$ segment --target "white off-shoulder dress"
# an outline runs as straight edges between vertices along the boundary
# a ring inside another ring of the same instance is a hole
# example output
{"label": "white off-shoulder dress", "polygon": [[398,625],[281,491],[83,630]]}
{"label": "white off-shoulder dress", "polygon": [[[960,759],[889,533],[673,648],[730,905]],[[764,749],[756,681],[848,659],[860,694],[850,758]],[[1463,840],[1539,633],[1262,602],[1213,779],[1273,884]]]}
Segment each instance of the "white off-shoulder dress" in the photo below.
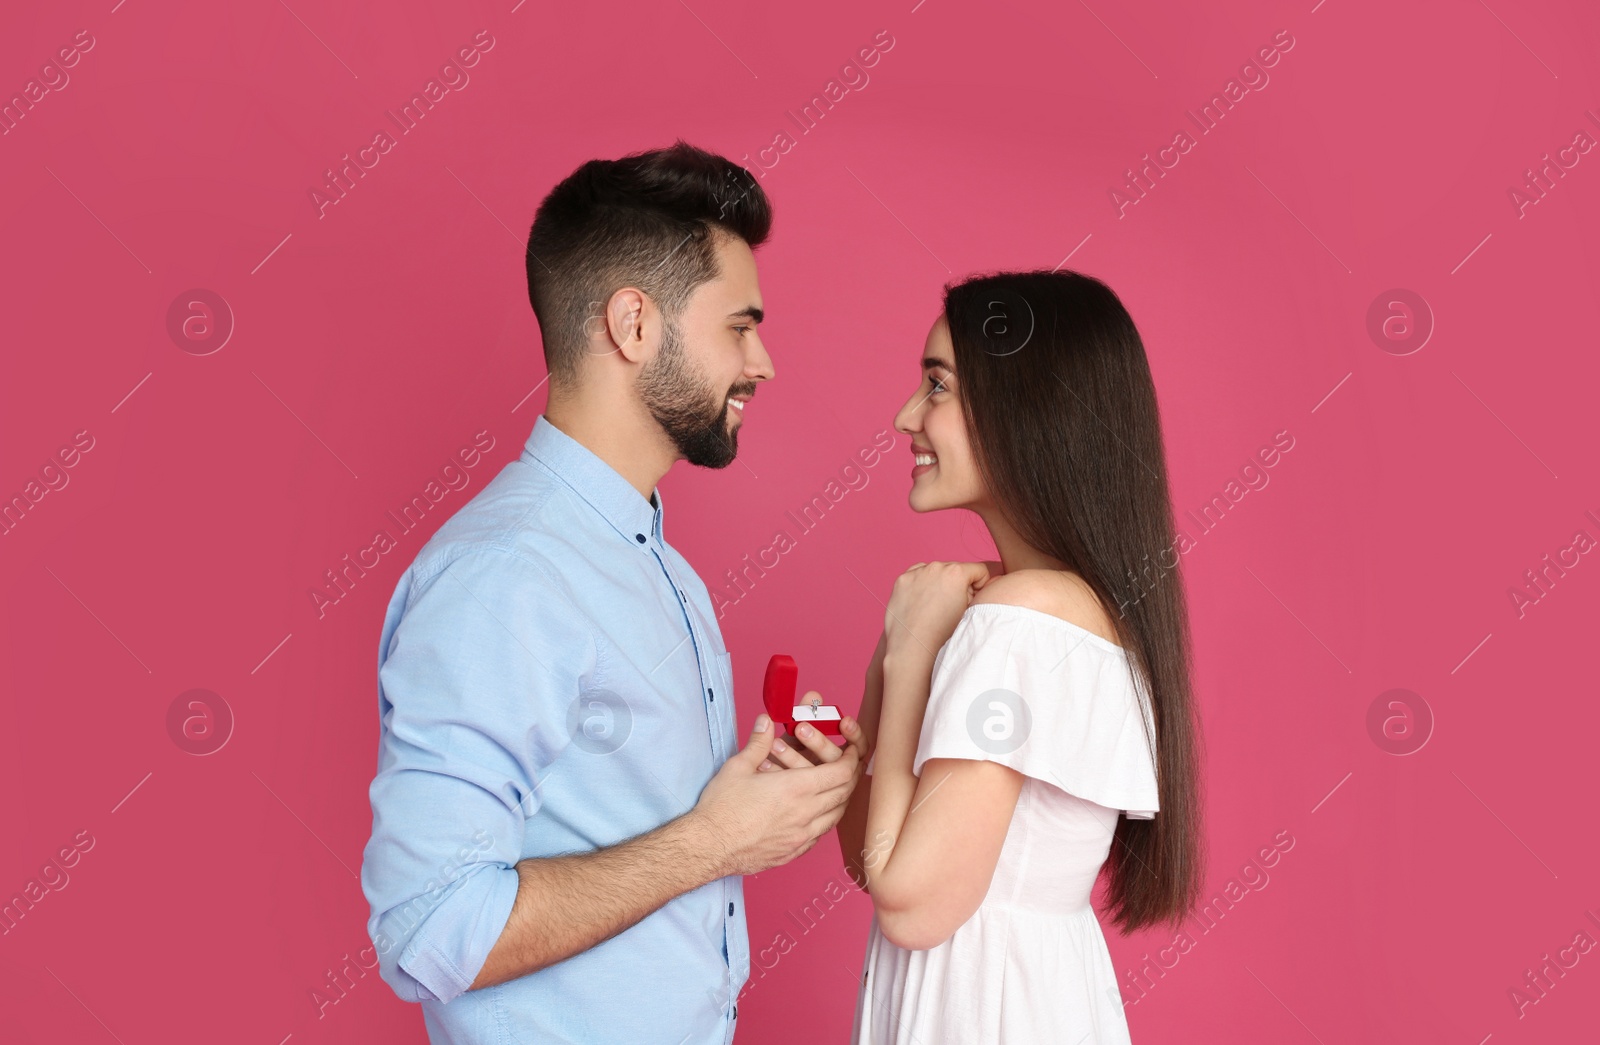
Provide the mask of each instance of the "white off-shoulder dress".
{"label": "white off-shoulder dress", "polygon": [[1011,604],[981,603],[970,606],[934,661],[929,699],[913,766],[918,775],[930,757],[996,760],[1026,777],[989,889],[977,912],[943,943],[926,950],[906,951],[885,939],[873,915],[852,1035],[854,1045],[1123,1045],[1130,1041],[1114,967],[1089,897],[1120,817],[1151,819],[1158,811],[1151,714],[1145,688],[1122,647],[1055,615]]}

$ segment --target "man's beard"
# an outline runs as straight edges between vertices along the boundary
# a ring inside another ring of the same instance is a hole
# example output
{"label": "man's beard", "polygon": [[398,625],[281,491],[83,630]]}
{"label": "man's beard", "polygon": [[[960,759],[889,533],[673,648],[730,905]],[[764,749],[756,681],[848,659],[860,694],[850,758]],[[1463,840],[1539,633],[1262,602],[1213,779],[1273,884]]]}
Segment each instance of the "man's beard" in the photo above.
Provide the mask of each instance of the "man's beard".
{"label": "man's beard", "polygon": [[733,391],[718,393],[694,368],[684,351],[675,324],[668,323],[663,326],[663,341],[656,358],[646,365],[639,377],[639,391],[643,402],[686,460],[697,466],[721,469],[733,462],[737,452],[737,431],[729,432],[727,398]]}

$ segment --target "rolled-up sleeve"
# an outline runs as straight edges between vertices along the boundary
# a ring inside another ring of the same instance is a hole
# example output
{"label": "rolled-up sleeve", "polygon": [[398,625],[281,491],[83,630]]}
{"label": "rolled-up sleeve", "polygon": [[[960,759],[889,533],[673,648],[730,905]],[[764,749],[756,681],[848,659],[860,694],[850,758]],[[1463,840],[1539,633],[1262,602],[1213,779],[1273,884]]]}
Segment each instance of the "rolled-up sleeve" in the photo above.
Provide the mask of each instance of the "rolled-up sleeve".
{"label": "rolled-up sleeve", "polygon": [[370,910],[367,930],[379,958],[381,976],[403,1000],[447,1002],[469,988],[507,923],[516,894],[526,821],[541,805],[540,784],[570,739],[566,717],[593,662],[595,646],[584,621],[540,563],[509,550],[475,549],[455,557],[434,574],[413,578],[379,658],[380,734],[378,769],[369,791],[374,825],[363,858],[361,882]]}

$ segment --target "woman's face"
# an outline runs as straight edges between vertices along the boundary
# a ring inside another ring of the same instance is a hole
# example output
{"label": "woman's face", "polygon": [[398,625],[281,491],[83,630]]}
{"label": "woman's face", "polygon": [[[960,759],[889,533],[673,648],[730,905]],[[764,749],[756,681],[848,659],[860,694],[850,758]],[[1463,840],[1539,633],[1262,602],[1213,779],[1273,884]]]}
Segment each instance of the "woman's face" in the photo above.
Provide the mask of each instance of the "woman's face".
{"label": "woman's face", "polygon": [[922,380],[893,420],[896,430],[908,436],[917,462],[913,469],[909,503],[913,511],[924,512],[960,507],[975,507],[987,501],[986,493],[971,452],[960,396],[959,380],[953,369],[954,352],[947,320],[942,312],[930,331],[917,361]]}

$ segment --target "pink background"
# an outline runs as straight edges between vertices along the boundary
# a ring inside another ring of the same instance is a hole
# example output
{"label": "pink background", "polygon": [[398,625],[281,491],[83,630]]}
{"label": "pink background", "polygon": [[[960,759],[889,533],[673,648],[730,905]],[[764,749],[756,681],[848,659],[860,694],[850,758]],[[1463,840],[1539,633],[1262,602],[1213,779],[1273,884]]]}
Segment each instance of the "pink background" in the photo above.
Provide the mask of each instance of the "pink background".
{"label": "pink background", "polygon": [[[1184,557],[1207,747],[1208,893],[1238,900],[1219,922],[1185,921],[1193,946],[1180,955],[1166,930],[1110,940],[1135,1042],[1559,1042],[1591,1037],[1600,1014],[1600,955],[1571,949],[1580,931],[1600,940],[1592,659],[1600,565],[1584,555],[1519,614],[1508,592],[1600,517],[1593,407],[1600,152],[1590,154],[1520,211],[1510,191],[1582,131],[1600,138],[1599,13],[1575,0],[1475,3],[969,4],[821,0],[760,10],[726,0],[617,4],[150,4],[101,0],[19,8],[0,40],[0,96],[11,97],[86,28],[95,44],[0,142],[4,373],[0,381],[0,495],[21,494],[77,432],[94,445],[0,542],[4,668],[0,899],[20,893],[74,837],[91,847],[0,942],[0,1011],[13,1042],[423,1042],[422,1017],[370,972],[320,1013],[311,991],[367,944],[358,879],[376,742],[375,646],[385,601],[425,537],[519,450],[544,402],[544,370],[520,255],[539,198],[579,162],[686,139],[760,168],[778,218],[759,260],[776,373],[747,414],[739,461],[719,473],[679,466],[665,480],[668,537],[731,602],[722,619],[746,729],[769,653],[795,654],[803,682],[854,706],[893,577],[912,562],[993,554],[973,516],[911,513],[904,439],[742,598],[725,578],[884,428],[918,379],[915,362],[943,281],[978,269],[1061,264],[1107,280],[1141,326],[1160,392],[1178,512],[1196,511],[1281,431],[1294,446]],[[839,1042],[847,1037],[870,908],[854,894],[805,932],[798,911],[843,873],[831,838],[797,862],[749,881],[754,976],[739,1009],[743,1042]],[[307,593],[481,430],[496,442],[471,479],[320,619]],[[495,40],[461,84],[321,217],[309,193],[483,29]],[[226,746],[200,758],[168,733],[168,707],[194,687],[218,693],[235,717]],[[226,344],[169,335],[168,306],[195,287],[220,295],[235,318]],[[788,119],[885,29],[895,44],[808,134]],[[1198,143],[1121,215],[1110,192],[1186,127]],[[1371,335],[1369,307],[1425,300],[1432,333]],[[1188,118],[1235,77],[1257,85],[1207,134]],[[1563,947],[1570,968],[1521,1012],[1509,992]],[[1397,688],[1415,715],[1394,741],[1368,715]],[[1295,40],[1262,80],[1244,66],[1283,29]],[[1295,842],[1263,875],[1251,862],[1278,837]]]}

